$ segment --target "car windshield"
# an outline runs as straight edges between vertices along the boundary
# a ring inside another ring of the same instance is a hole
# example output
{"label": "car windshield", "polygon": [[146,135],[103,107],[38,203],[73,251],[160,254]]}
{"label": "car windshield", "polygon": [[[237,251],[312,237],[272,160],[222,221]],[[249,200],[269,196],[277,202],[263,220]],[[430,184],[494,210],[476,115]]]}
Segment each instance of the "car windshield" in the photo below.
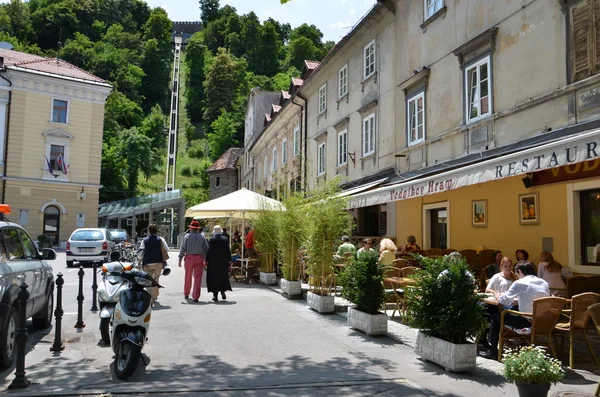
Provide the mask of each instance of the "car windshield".
{"label": "car windshield", "polygon": [[113,239],[117,239],[122,240],[127,239],[127,232],[124,230],[110,230],[110,234]]}
{"label": "car windshield", "polygon": [[98,230],[81,230],[79,231],[75,231],[71,237],[72,242],[73,241],[99,241],[104,239],[104,236],[102,232]]}

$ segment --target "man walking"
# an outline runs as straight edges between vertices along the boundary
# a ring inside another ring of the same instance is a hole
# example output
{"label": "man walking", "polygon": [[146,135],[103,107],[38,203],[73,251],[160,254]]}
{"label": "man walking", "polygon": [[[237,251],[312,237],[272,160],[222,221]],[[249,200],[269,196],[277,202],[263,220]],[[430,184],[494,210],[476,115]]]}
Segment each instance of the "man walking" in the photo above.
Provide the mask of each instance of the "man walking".
{"label": "man walking", "polygon": [[[140,246],[140,252],[143,252],[142,261],[142,269],[152,277],[159,283],[159,278],[166,263],[163,257],[163,251],[168,254],[168,246],[165,240],[161,237],[156,235],[157,231],[157,226],[151,223],[148,227],[148,232],[150,235],[144,238]],[[159,287],[152,287],[147,289],[151,296],[152,305],[158,303],[157,299],[159,295]]]}
{"label": "man walking", "polygon": [[[208,251],[208,244],[204,236],[199,232],[201,227],[198,221],[194,220],[189,224],[190,233],[185,235],[180,249],[178,265],[180,267],[182,266],[181,261],[185,258],[184,294],[185,299],[189,299],[190,290],[192,290],[192,298],[194,302],[198,302],[201,292],[201,285],[204,266],[205,256]],[[192,286],[192,278],[193,280],[193,289]]]}

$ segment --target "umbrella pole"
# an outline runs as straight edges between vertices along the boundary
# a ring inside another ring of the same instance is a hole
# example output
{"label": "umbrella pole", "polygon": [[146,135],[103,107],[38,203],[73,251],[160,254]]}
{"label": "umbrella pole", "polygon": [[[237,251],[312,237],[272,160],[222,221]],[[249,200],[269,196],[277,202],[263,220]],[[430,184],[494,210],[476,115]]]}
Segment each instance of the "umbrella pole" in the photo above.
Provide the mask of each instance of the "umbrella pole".
{"label": "umbrella pole", "polygon": [[242,241],[242,258],[245,258],[244,252],[245,250],[245,242],[246,236],[244,235],[245,227],[245,211],[242,211],[242,236],[244,236],[244,238]]}

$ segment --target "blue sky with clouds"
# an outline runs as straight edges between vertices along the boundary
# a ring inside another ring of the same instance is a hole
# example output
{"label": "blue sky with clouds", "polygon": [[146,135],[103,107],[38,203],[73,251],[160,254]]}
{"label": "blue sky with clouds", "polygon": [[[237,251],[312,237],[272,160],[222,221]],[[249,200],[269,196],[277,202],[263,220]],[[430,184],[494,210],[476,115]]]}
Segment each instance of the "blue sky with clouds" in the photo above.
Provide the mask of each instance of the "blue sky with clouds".
{"label": "blue sky with clouds", "polygon": [[[324,40],[339,41],[362,16],[375,4],[377,0],[293,0],[284,5],[280,5],[280,0],[220,0],[220,6],[227,4],[236,8],[239,14],[245,14],[251,11],[255,12],[261,21],[270,17],[282,23],[289,23],[293,27],[297,27],[303,23],[314,24],[324,33]],[[198,0],[145,0],[152,7],[160,6],[167,11],[171,20],[178,21],[199,20],[200,14]]]}

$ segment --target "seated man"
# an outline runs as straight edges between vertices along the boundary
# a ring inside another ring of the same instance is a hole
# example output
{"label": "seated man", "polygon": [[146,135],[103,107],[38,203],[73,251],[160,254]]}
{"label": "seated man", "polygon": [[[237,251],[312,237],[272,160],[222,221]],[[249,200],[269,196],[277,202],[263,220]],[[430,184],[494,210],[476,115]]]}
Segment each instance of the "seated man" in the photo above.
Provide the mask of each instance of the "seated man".
{"label": "seated man", "polygon": [[[518,310],[527,313],[532,313],[533,309],[533,300],[538,298],[551,296],[548,283],[543,279],[536,277],[536,270],[532,263],[528,262],[519,262],[515,268],[515,272],[518,278],[510,287],[507,292],[503,293],[496,292],[495,296],[501,306],[510,306],[516,298],[518,302]],[[501,312],[490,314],[490,327],[489,334],[490,352],[480,352],[480,355],[486,358],[498,359],[498,345],[500,330],[501,316]],[[531,322],[525,318],[510,314],[506,314],[504,320],[505,325],[509,325],[516,328],[524,328],[531,327]]]}
{"label": "seated man", "polygon": [[338,248],[337,252],[337,256],[338,255],[343,258],[345,253],[351,253],[356,256],[356,247],[350,242],[350,238],[346,235],[345,235],[341,237],[342,243]]}

